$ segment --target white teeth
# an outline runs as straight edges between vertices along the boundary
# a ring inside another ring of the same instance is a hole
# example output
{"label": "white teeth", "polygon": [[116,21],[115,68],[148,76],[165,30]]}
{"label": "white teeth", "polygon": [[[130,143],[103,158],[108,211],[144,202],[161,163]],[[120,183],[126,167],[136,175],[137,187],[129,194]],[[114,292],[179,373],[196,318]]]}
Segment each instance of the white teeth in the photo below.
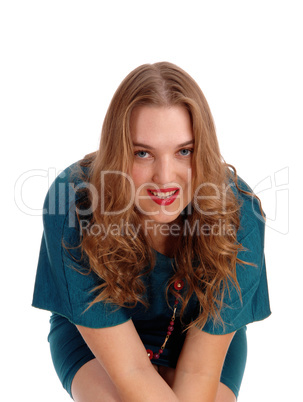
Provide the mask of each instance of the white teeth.
{"label": "white teeth", "polygon": [[173,190],[175,191],[168,192],[162,193],[164,192],[151,191],[151,193],[155,196],[156,196],[161,199],[169,198],[171,196],[176,193],[177,190]]}

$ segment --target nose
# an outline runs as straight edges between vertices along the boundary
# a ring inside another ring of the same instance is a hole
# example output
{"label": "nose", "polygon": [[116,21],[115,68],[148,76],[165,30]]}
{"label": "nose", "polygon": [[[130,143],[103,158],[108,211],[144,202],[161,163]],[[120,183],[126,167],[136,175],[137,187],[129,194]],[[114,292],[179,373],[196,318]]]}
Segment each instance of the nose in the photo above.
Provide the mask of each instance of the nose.
{"label": "nose", "polygon": [[157,160],[154,165],[153,176],[153,182],[158,185],[164,185],[172,183],[176,181],[177,171],[176,173],[176,168],[175,164],[173,160],[169,158],[163,158]]}

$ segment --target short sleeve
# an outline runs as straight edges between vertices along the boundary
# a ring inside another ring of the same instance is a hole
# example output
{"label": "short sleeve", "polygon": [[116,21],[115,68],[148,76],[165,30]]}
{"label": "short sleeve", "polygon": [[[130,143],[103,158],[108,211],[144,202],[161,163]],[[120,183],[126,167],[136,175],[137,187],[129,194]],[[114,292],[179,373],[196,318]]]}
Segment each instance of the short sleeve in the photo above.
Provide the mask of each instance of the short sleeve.
{"label": "short sleeve", "polygon": [[90,304],[96,296],[92,291],[101,281],[94,272],[90,272],[87,259],[83,258],[79,247],[80,241],[80,230],[76,214],[75,183],[71,183],[71,168],[67,168],[55,181],[49,190],[44,203],[43,223],[44,227],[40,251],[32,305],[38,308],[52,311],[65,317],[74,324],[94,328],[98,328],[114,326],[127,321],[131,318],[129,309],[115,306],[109,303],[99,302],[88,308]]}
{"label": "short sleeve", "polygon": [[241,291],[242,300],[234,285],[230,284],[230,292],[226,291],[224,297],[223,306],[221,312],[221,317],[224,324],[219,321],[215,322],[210,318],[203,328],[203,331],[213,334],[221,334],[233,332],[250,323],[262,320],[268,317],[271,313],[270,308],[264,249],[264,236],[265,222],[261,215],[257,201],[249,197],[244,197],[244,202],[241,209],[241,225],[238,234],[238,242],[241,243],[244,249],[238,252],[238,259],[254,265],[240,264],[236,265],[237,278]]}

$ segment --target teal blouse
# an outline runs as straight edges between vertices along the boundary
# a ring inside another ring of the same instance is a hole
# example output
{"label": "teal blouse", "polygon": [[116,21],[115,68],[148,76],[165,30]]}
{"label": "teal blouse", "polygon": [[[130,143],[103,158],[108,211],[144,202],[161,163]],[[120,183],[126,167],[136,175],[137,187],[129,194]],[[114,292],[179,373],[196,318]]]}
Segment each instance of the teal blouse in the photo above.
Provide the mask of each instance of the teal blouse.
{"label": "teal blouse", "polygon": [[[169,294],[167,306],[165,291],[167,283],[172,276],[174,260],[156,252],[156,264],[151,273],[144,278],[149,308],[139,305],[134,308],[118,308],[108,303],[100,302],[87,309],[88,305],[96,296],[90,292],[101,280],[92,272],[87,275],[88,261],[82,258],[79,248],[80,230],[75,211],[78,194],[75,190],[83,185],[83,179],[77,175],[78,163],[70,166],[57,177],[48,192],[44,203],[43,216],[44,228],[33,296],[33,306],[53,312],[65,317],[73,324],[94,328],[111,327],[132,320],[146,348],[159,348],[163,343],[172,313],[174,298]],[[235,288],[224,295],[224,305],[221,315],[225,325],[208,320],[202,330],[212,334],[220,334],[233,332],[252,322],[265,319],[271,314],[270,310],[264,252],[264,220],[261,215],[258,203],[255,199],[235,190],[242,203],[240,218],[240,227],[237,234],[237,239],[246,249],[237,253],[240,259],[256,265],[237,265],[237,277],[242,293],[242,302]],[[180,350],[184,340],[180,321],[177,316],[174,329],[161,359],[176,359],[176,349]],[[183,318],[184,325],[196,318],[199,310],[197,299],[193,295]],[[247,191],[252,190],[239,178],[240,187]],[[68,250],[63,245],[70,246]]]}

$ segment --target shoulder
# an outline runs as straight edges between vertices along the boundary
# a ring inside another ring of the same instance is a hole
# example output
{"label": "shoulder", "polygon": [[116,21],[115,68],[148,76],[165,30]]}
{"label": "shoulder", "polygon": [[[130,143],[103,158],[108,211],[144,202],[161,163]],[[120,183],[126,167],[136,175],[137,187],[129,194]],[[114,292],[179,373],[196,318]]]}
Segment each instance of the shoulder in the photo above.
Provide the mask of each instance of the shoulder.
{"label": "shoulder", "polygon": [[242,240],[248,235],[253,232],[263,234],[265,226],[265,214],[262,208],[261,203],[259,199],[253,191],[251,187],[239,176],[237,176],[237,180],[235,180],[234,175],[230,181],[230,185],[233,191],[240,206],[239,215],[240,221],[240,225],[238,230],[237,237],[238,241]]}
{"label": "shoulder", "polygon": [[86,185],[89,181],[89,169],[81,165],[80,161],[77,161],[62,171],[56,178],[52,183],[46,195],[45,201],[50,201],[53,203],[50,205],[46,205],[45,213],[52,211],[52,206],[54,209],[55,203],[53,202],[68,202],[69,199],[65,197],[72,189],[76,190]]}
{"label": "shoulder", "polygon": [[58,175],[49,188],[44,201],[43,208],[43,219],[44,229],[46,233],[56,235],[62,235],[67,221],[69,227],[76,227],[77,223],[76,214],[75,215],[77,203],[81,200],[81,192],[78,190],[87,186],[89,181],[89,175],[88,168],[82,167],[79,161],[69,166]]}
{"label": "shoulder", "polygon": [[68,206],[74,201],[78,201],[80,197],[79,195],[80,193],[76,191],[89,185],[89,172],[88,168],[81,166],[80,161],[78,161],[69,166],[58,175],[49,188],[45,198],[43,212],[45,214],[50,214],[52,215],[58,213],[63,214]]}

